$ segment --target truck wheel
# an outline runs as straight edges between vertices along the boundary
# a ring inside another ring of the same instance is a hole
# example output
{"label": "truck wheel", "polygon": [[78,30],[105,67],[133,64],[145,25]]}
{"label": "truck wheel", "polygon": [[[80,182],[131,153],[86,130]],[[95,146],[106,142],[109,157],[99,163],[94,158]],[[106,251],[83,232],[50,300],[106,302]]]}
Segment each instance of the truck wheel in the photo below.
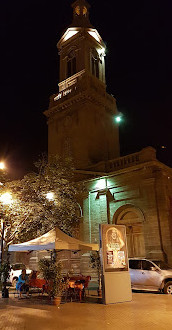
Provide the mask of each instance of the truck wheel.
{"label": "truck wheel", "polygon": [[164,293],[167,294],[172,294],[172,281],[170,281],[166,283],[164,287]]}

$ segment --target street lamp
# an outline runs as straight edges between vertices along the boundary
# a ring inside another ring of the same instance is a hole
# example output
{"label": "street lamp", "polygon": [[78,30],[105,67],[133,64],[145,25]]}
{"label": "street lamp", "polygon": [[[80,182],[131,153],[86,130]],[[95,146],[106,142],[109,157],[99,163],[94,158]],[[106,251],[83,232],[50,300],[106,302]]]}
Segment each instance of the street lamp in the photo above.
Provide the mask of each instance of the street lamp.
{"label": "street lamp", "polygon": [[[2,265],[3,257],[3,245],[4,237],[5,225],[3,217],[1,220],[1,243],[0,260],[0,265]],[[8,192],[5,193],[0,196],[0,202],[4,205],[11,205],[13,201],[12,199],[12,195]]]}
{"label": "street lamp", "polygon": [[[4,239],[5,223],[3,217],[1,219],[1,247],[0,260],[0,264],[3,270],[3,247]],[[3,205],[4,206],[9,205],[13,202],[12,197],[12,195],[8,192],[4,193],[0,196],[0,201]],[[3,273],[3,279],[2,294],[2,298],[8,298],[9,296],[9,292],[7,288],[6,287],[6,281],[7,279],[5,275]]]}
{"label": "street lamp", "polygon": [[53,192],[48,192],[46,195],[46,199],[50,202],[52,202],[49,204],[54,205],[60,207],[60,203],[61,204],[59,200],[57,200],[57,197],[55,193]]}
{"label": "street lamp", "polygon": [[[4,226],[2,222],[2,219],[1,221],[1,244],[0,259],[0,266],[2,263],[2,255],[3,243],[3,239],[2,237],[4,237]],[[2,176],[0,174],[0,181],[4,178],[3,177],[4,171],[6,167],[4,161],[0,161],[0,169]],[[0,182],[0,185],[3,186],[3,184],[4,183]]]}
{"label": "street lamp", "polygon": [[2,187],[4,179],[5,178],[6,166],[4,162],[2,161],[0,161],[0,184]]}
{"label": "street lamp", "polygon": [[53,192],[49,192],[46,194],[46,198],[50,201],[53,201],[54,199],[54,193]]}
{"label": "street lamp", "polygon": [[5,164],[2,160],[0,163],[0,170],[4,170],[5,168]]}

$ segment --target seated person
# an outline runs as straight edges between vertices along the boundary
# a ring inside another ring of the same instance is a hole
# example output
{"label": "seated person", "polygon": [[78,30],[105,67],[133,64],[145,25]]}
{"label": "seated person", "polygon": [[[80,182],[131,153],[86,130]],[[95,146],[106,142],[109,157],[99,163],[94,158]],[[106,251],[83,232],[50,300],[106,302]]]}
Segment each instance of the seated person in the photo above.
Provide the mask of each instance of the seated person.
{"label": "seated person", "polygon": [[33,270],[32,271],[29,276],[29,280],[35,280],[37,277],[37,271]]}
{"label": "seated person", "polygon": [[19,290],[20,294],[19,298],[23,297],[22,296],[22,292],[26,292],[28,298],[29,296],[29,281],[27,273],[26,275],[26,271],[27,270],[23,269],[21,274],[18,279],[16,286],[16,290]]}

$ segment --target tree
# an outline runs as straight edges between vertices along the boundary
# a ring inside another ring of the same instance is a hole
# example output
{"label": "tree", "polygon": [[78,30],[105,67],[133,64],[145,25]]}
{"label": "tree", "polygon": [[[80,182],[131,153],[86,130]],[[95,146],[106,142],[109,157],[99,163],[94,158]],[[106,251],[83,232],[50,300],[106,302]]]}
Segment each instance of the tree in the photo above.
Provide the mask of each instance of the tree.
{"label": "tree", "polygon": [[79,208],[76,197],[77,197],[78,189],[73,182],[73,167],[70,159],[65,159],[63,162],[57,155],[48,162],[46,158],[44,157],[35,164],[36,168],[36,171],[27,175],[21,180],[8,182],[1,187],[1,194],[7,191],[11,193],[13,197],[13,202],[9,205],[3,206],[5,205],[0,204],[0,211],[3,215],[3,218],[5,222],[5,240],[7,245],[17,242],[20,242],[35,238],[47,232],[56,226],[60,228],[64,232],[70,235],[76,236],[77,234],[79,221]]}

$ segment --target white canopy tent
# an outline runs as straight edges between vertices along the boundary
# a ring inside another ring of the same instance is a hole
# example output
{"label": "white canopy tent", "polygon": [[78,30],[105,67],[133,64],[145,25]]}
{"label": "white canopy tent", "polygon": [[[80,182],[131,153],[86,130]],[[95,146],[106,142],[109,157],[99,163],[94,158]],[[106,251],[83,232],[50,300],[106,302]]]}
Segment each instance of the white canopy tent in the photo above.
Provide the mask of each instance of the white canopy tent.
{"label": "white canopy tent", "polygon": [[55,249],[58,250],[73,250],[98,251],[99,249],[99,245],[97,244],[86,243],[69,236],[61,231],[60,229],[56,228],[53,229],[47,233],[35,239],[19,244],[17,244],[9,245],[9,252],[23,252],[32,251],[51,250]]}

